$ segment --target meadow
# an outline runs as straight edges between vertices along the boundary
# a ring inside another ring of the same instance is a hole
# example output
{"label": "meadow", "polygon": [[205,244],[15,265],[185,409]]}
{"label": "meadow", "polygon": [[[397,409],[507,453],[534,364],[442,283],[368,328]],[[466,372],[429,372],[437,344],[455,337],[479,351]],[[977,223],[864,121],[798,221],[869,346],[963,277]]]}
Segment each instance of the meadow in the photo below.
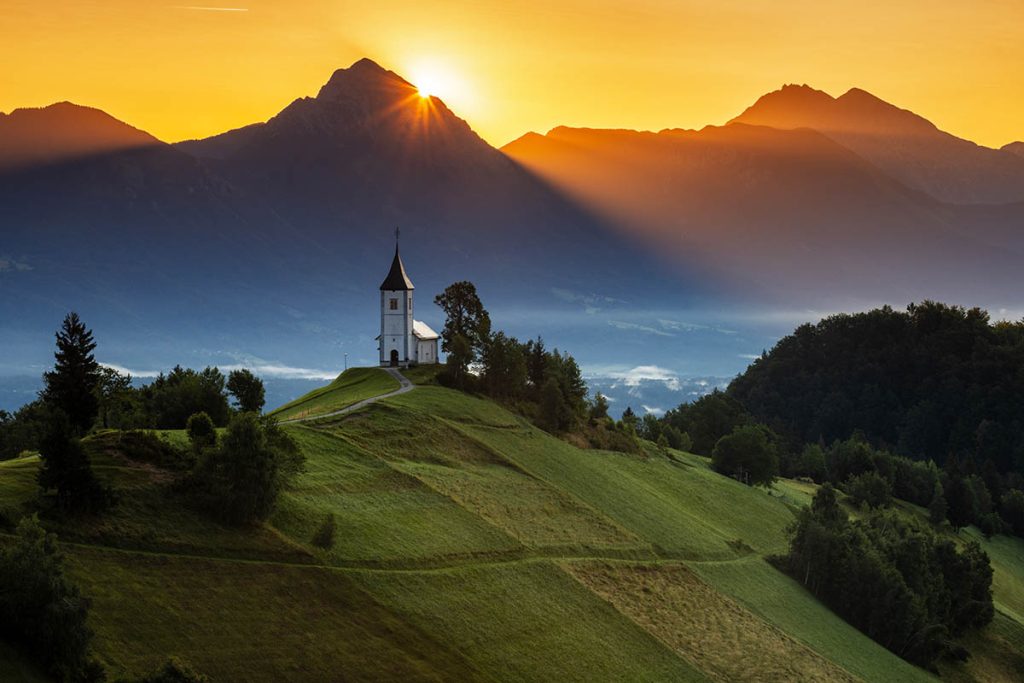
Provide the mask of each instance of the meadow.
{"label": "meadow", "polygon": [[[114,675],[139,675],[173,655],[218,680],[524,680],[737,681],[766,679],[898,681],[934,680],[934,675],[908,664],[852,628],[764,559],[786,549],[786,528],[815,487],[783,480],[770,490],[750,488],[713,472],[705,458],[651,447],[638,454],[578,449],[490,401],[430,384],[430,373],[420,372],[417,390],[381,400],[354,413],[285,426],[307,457],[307,467],[264,525],[243,529],[225,527],[192,510],[172,491],[172,473],[97,447],[94,461],[98,474],[117,489],[121,503],[102,518],[71,523],[46,516],[44,523],[61,535],[72,574],[91,599],[97,654]],[[1024,542],[1002,536],[990,540],[968,530],[991,553],[998,619],[970,642],[975,655],[968,663],[943,665],[943,678],[966,681],[1011,679],[1020,669]],[[289,411],[323,411],[393,389],[385,372],[367,368],[290,405]],[[32,509],[37,458],[0,462],[0,508],[7,520]],[[14,652],[0,648],[0,672],[6,680],[42,680]],[[337,522],[334,545],[326,550],[312,544],[313,535],[329,515]],[[162,436],[180,442],[180,432]]]}

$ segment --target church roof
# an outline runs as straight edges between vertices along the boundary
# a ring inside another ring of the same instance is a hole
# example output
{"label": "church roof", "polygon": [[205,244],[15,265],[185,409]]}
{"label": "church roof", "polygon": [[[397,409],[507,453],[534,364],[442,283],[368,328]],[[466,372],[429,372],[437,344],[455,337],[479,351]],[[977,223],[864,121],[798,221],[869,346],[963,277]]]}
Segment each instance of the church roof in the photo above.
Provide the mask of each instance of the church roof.
{"label": "church roof", "polygon": [[415,320],[413,322],[413,332],[417,339],[424,341],[430,341],[428,340],[438,339],[440,335],[427,325],[421,321]]}
{"label": "church roof", "polygon": [[389,273],[381,285],[379,290],[394,291],[404,291],[413,290],[414,286],[405,271],[403,263],[400,256],[397,243],[394,258]]}

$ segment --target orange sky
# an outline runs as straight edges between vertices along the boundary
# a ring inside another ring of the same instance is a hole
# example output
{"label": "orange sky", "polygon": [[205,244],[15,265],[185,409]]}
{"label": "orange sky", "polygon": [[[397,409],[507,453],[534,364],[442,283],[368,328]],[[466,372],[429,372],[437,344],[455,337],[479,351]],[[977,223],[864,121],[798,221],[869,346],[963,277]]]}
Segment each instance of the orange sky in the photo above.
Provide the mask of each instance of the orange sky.
{"label": "orange sky", "polygon": [[520,0],[516,2],[433,0],[160,0],[0,0],[0,111],[66,100],[99,107],[168,141],[204,136],[270,117],[296,97],[315,94],[333,70],[366,55],[414,81],[416,72],[427,69],[446,74],[450,83],[437,93],[484,137],[498,146],[529,130],[543,132],[556,125],[654,129],[723,123],[762,95],[786,82],[806,83],[837,96],[854,85],[933,120],[942,129],[993,147],[1024,138],[1024,1],[866,0],[719,0],[700,2],[681,0]]}

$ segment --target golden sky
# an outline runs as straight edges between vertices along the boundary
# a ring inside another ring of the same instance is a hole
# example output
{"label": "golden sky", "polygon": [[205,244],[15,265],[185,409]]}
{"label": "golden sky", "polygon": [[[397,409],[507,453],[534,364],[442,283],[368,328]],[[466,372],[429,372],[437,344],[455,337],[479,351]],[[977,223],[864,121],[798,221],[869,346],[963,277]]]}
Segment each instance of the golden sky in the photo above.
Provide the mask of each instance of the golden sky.
{"label": "golden sky", "polygon": [[66,100],[98,107],[167,141],[206,136],[270,117],[298,96],[314,95],[333,70],[367,56],[416,83],[417,75],[438,79],[437,94],[487,140],[499,146],[530,130],[544,132],[557,125],[651,129],[719,124],[738,114],[759,96],[789,82],[806,83],[837,96],[854,85],[925,116],[947,131],[993,147],[1024,138],[1024,0],[775,0],[632,0],[523,0],[506,2],[435,0],[0,0],[0,111]]}

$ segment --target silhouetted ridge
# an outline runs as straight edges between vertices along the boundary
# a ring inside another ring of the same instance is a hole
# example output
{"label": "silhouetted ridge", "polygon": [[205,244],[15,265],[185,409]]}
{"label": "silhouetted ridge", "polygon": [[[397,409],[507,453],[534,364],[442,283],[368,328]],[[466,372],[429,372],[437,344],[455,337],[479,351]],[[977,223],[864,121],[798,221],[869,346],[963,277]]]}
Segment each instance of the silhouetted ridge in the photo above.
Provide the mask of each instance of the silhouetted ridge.
{"label": "silhouetted ridge", "polygon": [[135,148],[164,145],[158,139],[111,116],[101,110],[64,101],[40,108],[19,108],[8,114],[0,114],[0,170],[65,161],[86,156],[110,153]]}
{"label": "silhouetted ridge", "polygon": [[806,86],[787,86],[764,96],[729,123],[743,123],[783,129],[811,128],[825,134],[850,149],[909,187],[923,191],[944,202],[957,203],[1006,203],[1024,200],[1024,160],[1018,155],[984,147],[941,131],[933,123],[913,112],[895,106],[860,88],[852,88],[837,99]]}

